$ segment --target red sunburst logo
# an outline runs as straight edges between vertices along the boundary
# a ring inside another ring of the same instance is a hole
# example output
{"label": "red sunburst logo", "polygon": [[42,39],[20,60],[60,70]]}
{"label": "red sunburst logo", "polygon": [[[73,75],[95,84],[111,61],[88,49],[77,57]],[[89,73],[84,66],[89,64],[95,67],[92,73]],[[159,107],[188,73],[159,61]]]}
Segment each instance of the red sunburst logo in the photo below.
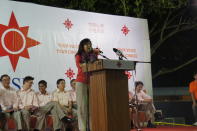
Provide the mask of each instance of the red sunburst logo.
{"label": "red sunburst logo", "polygon": [[64,23],[63,23],[68,30],[71,29],[72,25],[73,26],[72,22],[68,19],[67,20],[66,19]]}
{"label": "red sunburst logo", "polygon": [[8,26],[0,24],[0,57],[5,56],[9,56],[10,61],[13,69],[15,72],[17,65],[18,61],[20,56],[26,58],[30,58],[28,51],[28,48],[35,46],[41,43],[28,37],[28,34],[29,26],[19,27],[16,18],[14,14],[14,12],[12,12],[9,22]]}
{"label": "red sunburst logo", "polygon": [[124,25],[121,30],[124,35],[125,33],[125,37],[127,35],[129,31],[130,31],[126,25]]}
{"label": "red sunburst logo", "polygon": [[67,73],[65,73],[68,78],[71,79],[73,78],[75,74],[73,70],[70,68],[65,72]]}
{"label": "red sunburst logo", "polygon": [[126,76],[127,74],[128,79],[131,79],[132,75],[130,72],[126,71],[125,72]]}

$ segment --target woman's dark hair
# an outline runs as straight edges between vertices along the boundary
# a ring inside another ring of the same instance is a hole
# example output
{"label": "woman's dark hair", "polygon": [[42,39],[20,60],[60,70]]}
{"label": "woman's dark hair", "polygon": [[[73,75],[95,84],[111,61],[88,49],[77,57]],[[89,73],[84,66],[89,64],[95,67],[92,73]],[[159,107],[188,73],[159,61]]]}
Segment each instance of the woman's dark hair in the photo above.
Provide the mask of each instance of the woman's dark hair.
{"label": "woman's dark hair", "polygon": [[47,86],[47,82],[44,80],[40,80],[42,81],[39,81],[38,85],[41,84],[43,84],[46,88]]}
{"label": "woman's dark hair", "polygon": [[85,53],[84,49],[84,45],[86,45],[91,44],[91,43],[90,39],[86,38],[82,40],[81,39],[78,50],[76,54],[77,55],[81,55],[84,51]]}
{"label": "woman's dark hair", "polygon": [[143,86],[144,85],[142,81],[136,81],[135,83],[135,87],[139,86],[137,85],[142,85]]}

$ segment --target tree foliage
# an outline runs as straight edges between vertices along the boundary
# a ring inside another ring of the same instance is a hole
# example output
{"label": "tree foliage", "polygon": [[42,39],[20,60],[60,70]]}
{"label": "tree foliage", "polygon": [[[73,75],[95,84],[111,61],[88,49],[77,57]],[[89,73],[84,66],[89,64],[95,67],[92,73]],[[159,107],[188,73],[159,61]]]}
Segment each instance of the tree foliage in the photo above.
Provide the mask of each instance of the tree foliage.
{"label": "tree foliage", "polygon": [[182,32],[184,32],[197,29],[197,19],[194,17],[188,16],[188,7],[190,6],[188,0],[16,0],[19,1],[31,2],[35,3],[52,6],[64,8],[73,9],[103,13],[111,14],[128,16],[148,19],[149,25],[149,30],[151,45],[151,52],[153,65],[153,79],[154,79],[162,75],[174,72],[183,68],[189,64],[196,62],[196,55],[184,58],[180,53],[176,53],[172,54],[173,60],[178,64],[171,64],[174,66],[168,67],[170,66],[165,66],[165,64],[158,66],[160,68],[154,68],[158,63],[157,59],[167,59],[167,63],[170,58],[164,55],[160,56],[158,51],[165,47],[165,43],[169,45],[169,47],[165,49],[167,53],[170,48],[184,48],[190,43],[185,43],[185,45],[178,47],[178,43],[169,44],[169,40],[177,36]]}

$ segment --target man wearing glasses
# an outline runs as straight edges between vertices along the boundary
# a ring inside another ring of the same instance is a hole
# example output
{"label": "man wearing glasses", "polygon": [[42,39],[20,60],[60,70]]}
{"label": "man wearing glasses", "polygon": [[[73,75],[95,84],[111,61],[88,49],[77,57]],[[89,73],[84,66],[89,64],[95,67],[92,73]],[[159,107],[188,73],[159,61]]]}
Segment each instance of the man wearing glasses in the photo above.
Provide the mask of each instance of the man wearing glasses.
{"label": "man wearing glasses", "polygon": [[19,109],[21,109],[22,116],[24,121],[25,125],[24,129],[28,131],[30,131],[30,118],[31,114],[33,114],[38,110],[39,106],[38,99],[35,91],[32,89],[30,88],[32,87],[34,78],[30,76],[26,76],[23,81],[23,85],[21,89],[17,92],[18,94],[18,105]]}

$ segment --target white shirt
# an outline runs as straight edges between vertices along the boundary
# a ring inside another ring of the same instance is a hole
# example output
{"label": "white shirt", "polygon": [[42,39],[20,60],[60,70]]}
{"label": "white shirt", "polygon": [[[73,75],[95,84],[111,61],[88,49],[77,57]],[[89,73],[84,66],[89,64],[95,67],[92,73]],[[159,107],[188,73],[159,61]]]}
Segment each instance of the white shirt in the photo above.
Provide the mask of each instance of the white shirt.
{"label": "white shirt", "polygon": [[47,103],[52,101],[52,95],[46,92],[46,94],[43,94],[39,92],[38,91],[37,95],[40,107],[41,106],[43,106],[47,104]]}
{"label": "white shirt", "polygon": [[17,108],[18,104],[18,101],[16,91],[15,89],[11,87],[9,88],[5,88],[2,86],[0,90],[0,103],[2,110],[13,109],[13,108]]}
{"label": "white shirt", "polygon": [[69,91],[70,97],[70,99],[73,101],[71,102],[76,102],[76,91],[72,90]]}
{"label": "white shirt", "polygon": [[57,102],[61,105],[66,106],[68,106],[69,102],[72,101],[70,95],[71,94],[67,91],[61,91],[58,89],[54,92],[53,96],[53,100]]}
{"label": "white shirt", "polygon": [[36,93],[33,89],[24,90],[22,87],[17,93],[18,94],[19,108],[22,109],[26,106],[34,106],[39,107],[39,103],[38,100]]}
{"label": "white shirt", "polygon": [[152,98],[148,95],[142,90],[138,93],[137,94],[138,100],[142,101],[146,99],[150,99]]}

